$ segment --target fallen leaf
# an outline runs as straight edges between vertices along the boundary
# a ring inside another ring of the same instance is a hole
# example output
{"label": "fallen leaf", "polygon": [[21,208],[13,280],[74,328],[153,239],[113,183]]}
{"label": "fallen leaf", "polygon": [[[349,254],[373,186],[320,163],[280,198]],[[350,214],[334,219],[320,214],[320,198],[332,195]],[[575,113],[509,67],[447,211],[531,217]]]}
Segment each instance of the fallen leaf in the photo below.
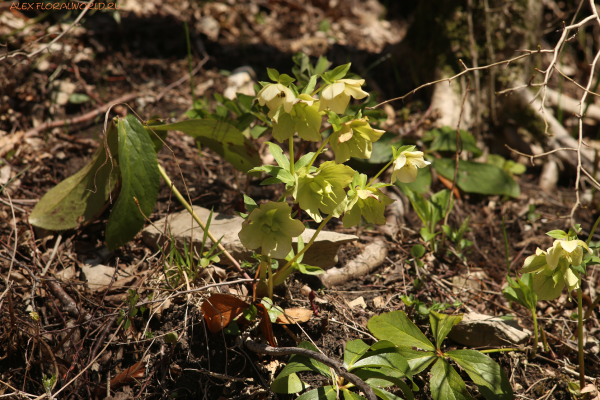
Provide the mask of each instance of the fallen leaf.
{"label": "fallen leaf", "polygon": [[271,320],[270,320],[268,312],[264,304],[260,303],[255,305],[261,314],[261,318],[260,327],[264,337],[268,340],[269,344],[273,347],[277,347],[274,336],[272,328]]}
{"label": "fallen leaf", "polygon": [[313,315],[313,311],[309,309],[299,308],[290,308],[284,310],[283,314],[278,316],[276,322],[278,324],[288,324],[301,323],[309,321]]}
{"label": "fallen leaf", "polygon": [[359,306],[363,308],[364,309],[367,307],[363,297],[361,296],[348,303],[348,305],[352,308]]}
{"label": "fallen leaf", "polygon": [[241,312],[249,307],[249,304],[233,296],[216,293],[214,293],[202,303],[201,308],[210,331],[214,333],[221,331],[225,327]]}
{"label": "fallen leaf", "polygon": [[385,301],[382,296],[378,296],[373,299],[374,306],[377,308],[383,308],[385,304]]}
{"label": "fallen leaf", "polygon": [[[453,181],[447,179],[440,175],[438,175],[439,180],[450,190],[452,190],[453,182]],[[461,199],[460,194],[460,193],[457,186],[454,186],[454,190],[453,191],[455,198],[459,200]]]}

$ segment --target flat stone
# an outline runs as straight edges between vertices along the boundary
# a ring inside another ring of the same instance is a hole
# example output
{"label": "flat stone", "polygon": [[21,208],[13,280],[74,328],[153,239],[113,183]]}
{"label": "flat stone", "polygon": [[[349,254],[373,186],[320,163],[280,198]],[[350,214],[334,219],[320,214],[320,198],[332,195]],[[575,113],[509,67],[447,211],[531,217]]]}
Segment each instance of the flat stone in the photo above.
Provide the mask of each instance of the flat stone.
{"label": "flat stone", "polygon": [[[142,237],[145,244],[155,249],[163,245],[166,239],[163,234],[165,230],[165,224],[168,218],[169,229],[165,232],[170,232],[175,240],[178,247],[183,248],[183,243],[190,243],[193,234],[195,248],[200,251],[203,234],[202,230],[187,211],[182,211],[164,218],[145,228],[142,232]],[[246,249],[239,239],[238,234],[241,230],[244,219],[235,215],[227,215],[214,212],[209,229],[216,239],[221,238],[221,244],[235,259],[252,261],[252,251]],[[330,268],[338,262],[337,254],[339,247],[345,243],[356,241],[358,237],[356,236],[327,231],[321,231],[315,242],[304,255],[303,263],[324,268]],[[211,210],[197,206],[193,206],[194,211],[203,222],[207,221]],[[316,230],[306,228],[302,235],[304,243],[308,243]],[[212,240],[206,239],[205,251],[212,247]],[[229,260],[221,254],[220,258],[222,263],[229,264]],[[294,251],[297,251],[297,238],[293,238]]]}
{"label": "flat stone", "polygon": [[531,335],[530,333],[521,329],[515,321],[505,321],[500,318],[476,313],[469,313],[464,315],[463,320],[458,324],[454,326],[448,336],[452,340],[463,345],[471,347],[489,347],[513,345],[519,345],[527,343]]}

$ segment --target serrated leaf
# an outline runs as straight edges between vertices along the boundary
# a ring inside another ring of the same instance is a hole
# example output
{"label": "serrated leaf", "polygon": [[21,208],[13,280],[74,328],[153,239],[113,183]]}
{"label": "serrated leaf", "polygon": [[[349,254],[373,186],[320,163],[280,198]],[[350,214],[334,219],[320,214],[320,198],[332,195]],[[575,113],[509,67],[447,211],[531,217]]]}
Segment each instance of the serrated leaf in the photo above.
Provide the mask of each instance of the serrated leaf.
{"label": "serrated leaf", "polygon": [[[110,214],[105,233],[107,246],[110,251],[122,246],[132,239],[144,226],[145,218],[150,216],[157,200],[160,183],[160,177],[158,169],[158,162],[153,143],[141,123],[131,114],[117,121],[119,149],[119,164],[121,172],[121,188],[119,196]],[[139,207],[135,200],[137,199]]]}
{"label": "serrated leaf", "polygon": [[178,130],[196,139],[203,145],[207,146],[233,165],[238,170],[246,173],[254,167],[260,166],[262,162],[259,154],[253,143],[248,140],[238,129],[228,123],[212,119],[192,119],[171,124],[155,125],[151,129],[158,131]]}
{"label": "serrated leaf", "polygon": [[387,340],[399,346],[409,346],[427,350],[434,351],[435,347],[419,329],[415,324],[411,322],[403,311],[393,311],[395,312],[386,313],[373,317],[368,323],[368,328],[374,336],[381,340]]}
{"label": "serrated leaf", "polygon": [[453,326],[457,324],[462,320],[463,316],[462,314],[454,316],[438,313],[434,311],[429,311],[430,322],[434,338],[436,344],[438,349],[440,348],[443,341],[451,330]]}
{"label": "serrated leaf", "polygon": [[58,231],[77,228],[79,217],[84,216],[83,222],[89,222],[98,214],[109,199],[109,195],[118,181],[120,172],[118,164],[118,133],[115,125],[112,121],[107,132],[107,142],[113,158],[112,162],[108,157],[105,148],[102,144],[92,158],[83,168],[48,191],[36,205],[29,216],[29,222],[33,225],[49,230]]}
{"label": "serrated leaf", "polygon": [[431,372],[432,376],[430,382],[430,388],[431,394],[434,400],[470,400],[472,398],[466,389],[466,385],[460,376],[450,365],[444,358],[439,358],[432,368]]}
{"label": "serrated leaf", "polygon": [[305,393],[297,398],[296,400],[336,400],[337,395],[337,391],[334,387],[330,386],[326,386],[324,387],[320,387]]}
{"label": "serrated leaf", "polygon": [[353,366],[356,361],[357,361],[369,350],[370,346],[359,339],[347,342],[345,351],[344,356],[344,365],[346,369],[348,369]]}
{"label": "serrated leaf", "polygon": [[274,143],[269,142],[265,142],[268,144],[270,153],[272,154],[275,160],[279,166],[280,167],[288,171],[290,170],[290,162],[288,158],[283,154],[283,152],[282,148],[278,145]]}
{"label": "serrated leaf", "polygon": [[446,353],[446,355],[452,358],[460,367],[464,369],[469,376],[478,387],[482,395],[488,400],[509,400],[514,398],[512,388],[506,375],[500,366],[491,358],[475,350],[454,350]]}

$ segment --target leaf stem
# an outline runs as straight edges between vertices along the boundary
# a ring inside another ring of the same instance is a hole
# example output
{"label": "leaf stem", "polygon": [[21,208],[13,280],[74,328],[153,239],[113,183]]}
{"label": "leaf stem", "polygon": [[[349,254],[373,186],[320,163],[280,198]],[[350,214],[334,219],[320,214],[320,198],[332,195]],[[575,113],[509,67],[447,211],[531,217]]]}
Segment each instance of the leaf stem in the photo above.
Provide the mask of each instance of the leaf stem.
{"label": "leaf stem", "polygon": [[489,353],[502,352],[522,352],[526,351],[524,349],[516,348],[501,348],[499,349],[494,349],[480,350],[480,352],[485,354]]}
{"label": "leaf stem", "polygon": [[584,388],[585,384],[585,370],[584,359],[583,336],[583,326],[582,295],[582,291],[581,287],[577,289],[578,313],[578,344],[579,366],[580,390]]}
{"label": "leaf stem", "polygon": [[317,229],[308,243],[304,247],[301,251],[300,251],[289,261],[281,268],[276,272],[275,277],[282,273],[287,269],[301,256],[309,249],[314,242],[321,231],[325,226],[328,221],[334,216],[331,214],[325,218],[321,223]]}
{"label": "leaf stem", "polygon": [[531,311],[534,327],[534,340],[533,347],[532,358],[535,358],[536,356],[538,344],[538,325],[536,312],[535,308],[531,310],[529,311]]}
{"label": "leaf stem", "polygon": [[213,235],[210,231],[206,229],[206,225],[202,222],[191,206],[184,198],[182,195],[174,185],[166,173],[162,166],[158,163],[158,169],[161,176],[165,182],[171,189],[174,194],[178,200],[191,215],[201,228],[206,232],[208,236],[214,243],[218,243],[218,248],[231,262],[237,271],[243,275],[247,279],[251,279],[242,269],[239,263],[233,257]]}
{"label": "leaf stem", "polygon": [[370,187],[377,177],[378,178],[395,160],[393,159],[383,167],[369,182],[366,187],[366,188]]}
{"label": "leaf stem", "polygon": [[308,171],[315,161],[318,156],[323,150],[326,145],[329,141],[331,137],[330,135],[327,139],[325,139],[319,148],[315,153],[309,164],[307,166],[307,171]]}
{"label": "leaf stem", "polygon": [[586,243],[589,247],[589,243],[590,243],[593,236],[597,227],[600,222],[600,215],[596,220],[593,226],[589,236],[587,240],[586,239]]}
{"label": "leaf stem", "polygon": [[293,177],[294,173],[294,151],[293,134],[289,139],[289,147],[290,167],[290,172]]}

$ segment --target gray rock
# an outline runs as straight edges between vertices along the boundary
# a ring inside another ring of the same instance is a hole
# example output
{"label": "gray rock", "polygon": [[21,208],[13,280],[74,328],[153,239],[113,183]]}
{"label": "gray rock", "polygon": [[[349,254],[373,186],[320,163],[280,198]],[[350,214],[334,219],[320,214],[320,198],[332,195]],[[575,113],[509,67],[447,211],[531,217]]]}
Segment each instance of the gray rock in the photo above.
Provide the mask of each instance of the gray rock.
{"label": "gray rock", "polygon": [[476,313],[469,313],[464,315],[463,320],[458,324],[454,326],[448,336],[452,340],[463,345],[471,347],[489,347],[525,344],[529,339],[531,335],[528,331],[522,330],[517,324],[510,321],[508,323],[500,318]]}
{"label": "gray rock", "polygon": [[[160,220],[142,230],[142,237],[145,244],[155,249],[164,243],[165,224],[168,218],[169,230],[179,247],[183,248],[183,243],[190,243],[193,231],[194,244],[198,251],[202,241],[203,231],[187,211],[183,210]],[[213,218],[209,229],[216,239],[222,238],[221,243],[226,250],[230,252],[235,259],[251,261],[252,251],[247,250],[239,240],[238,234],[241,229],[243,220],[241,217],[217,213],[213,213]],[[324,268],[333,267],[337,262],[337,251],[342,244],[358,240],[356,236],[327,231],[321,231],[315,242],[305,254],[303,263]],[[197,206],[193,206],[194,211],[203,222],[207,221],[210,214],[210,210]],[[316,231],[312,229],[306,229],[302,235],[304,243],[308,242]],[[212,246],[212,242],[207,238],[206,251]],[[228,263],[227,257],[221,256],[221,263]],[[297,238],[294,238],[294,250],[297,251]]]}

